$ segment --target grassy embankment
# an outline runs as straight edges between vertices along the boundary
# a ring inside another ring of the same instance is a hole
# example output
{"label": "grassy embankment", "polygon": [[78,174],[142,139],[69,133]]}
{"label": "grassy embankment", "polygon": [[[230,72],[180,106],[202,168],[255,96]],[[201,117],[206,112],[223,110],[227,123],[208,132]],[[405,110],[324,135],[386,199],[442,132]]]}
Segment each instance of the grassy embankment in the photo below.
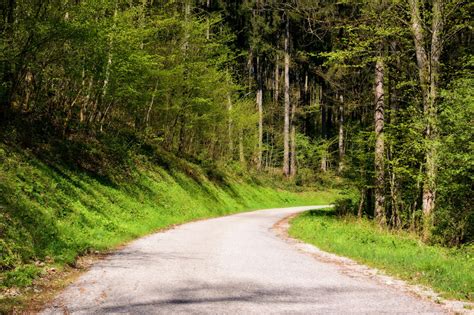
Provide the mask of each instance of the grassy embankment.
{"label": "grassy embankment", "polygon": [[111,249],[125,242],[164,227],[197,219],[218,216],[258,208],[331,203],[336,195],[335,191],[307,192],[291,192],[259,181],[247,174],[233,175],[229,172],[224,173],[212,167],[205,167],[172,157],[159,156],[158,161],[152,162],[150,156],[135,156],[133,172],[125,179],[113,181],[64,166],[47,164],[28,152],[0,145],[0,294],[2,288],[27,286],[48,267],[54,266],[59,269],[68,264],[72,264],[78,256],[94,251]]}
{"label": "grassy embankment", "polygon": [[393,232],[379,229],[373,222],[364,219],[359,221],[354,216],[340,217],[336,216],[334,210],[315,210],[303,214],[292,220],[289,232],[291,236],[312,244],[323,250],[351,258],[364,264],[384,270],[388,274],[398,277],[412,283],[422,284],[431,287],[445,297],[473,301],[474,297],[474,250],[472,246],[460,249],[426,245],[414,236],[406,232]]}

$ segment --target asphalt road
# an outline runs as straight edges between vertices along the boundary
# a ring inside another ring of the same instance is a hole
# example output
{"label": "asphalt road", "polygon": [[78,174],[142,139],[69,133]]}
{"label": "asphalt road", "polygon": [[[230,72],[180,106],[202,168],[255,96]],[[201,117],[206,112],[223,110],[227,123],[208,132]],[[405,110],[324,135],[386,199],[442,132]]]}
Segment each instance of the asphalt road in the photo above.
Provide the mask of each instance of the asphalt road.
{"label": "asphalt road", "polygon": [[419,313],[430,314],[443,312],[439,306],[382,284],[370,278],[352,277],[342,272],[336,265],[318,260],[302,252],[276,235],[271,226],[288,215],[317,207],[292,208],[263,210],[185,224],[174,229],[137,240],[94,266],[63,292],[43,314],[77,313],[86,314],[118,313],[141,314],[178,314],[182,313],[235,314],[299,313],[306,314],[388,313],[409,314]]}

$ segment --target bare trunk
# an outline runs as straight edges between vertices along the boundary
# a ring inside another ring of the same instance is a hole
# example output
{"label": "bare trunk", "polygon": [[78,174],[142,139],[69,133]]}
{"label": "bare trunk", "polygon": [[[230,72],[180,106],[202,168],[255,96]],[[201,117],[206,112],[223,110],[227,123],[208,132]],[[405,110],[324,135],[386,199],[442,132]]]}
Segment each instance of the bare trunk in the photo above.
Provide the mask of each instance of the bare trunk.
{"label": "bare trunk", "polygon": [[345,153],[344,140],[344,99],[342,95],[340,95],[339,98],[339,122],[338,143],[338,149],[339,157],[338,172],[342,174],[344,167],[344,157]]}
{"label": "bare trunk", "polygon": [[384,152],[384,70],[385,72],[383,59],[378,58],[376,62],[375,71],[375,113],[374,117],[375,121],[375,159],[374,163],[375,167],[375,212],[376,220],[379,225],[385,225],[386,223],[384,185],[385,187]]}
{"label": "bare trunk", "polygon": [[289,136],[290,128],[290,100],[289,89],[290,85],[289,70],[290,63],[289,48],[289,19],[287,15],[286,25],[285,40],[284,46],[285,50],[285,63],[284,68],[285,73],[284,96],[285,100],[284,115],[284,146],[283,169],[283,173],[286,177],[290,175],[289,147],[290,135]]}

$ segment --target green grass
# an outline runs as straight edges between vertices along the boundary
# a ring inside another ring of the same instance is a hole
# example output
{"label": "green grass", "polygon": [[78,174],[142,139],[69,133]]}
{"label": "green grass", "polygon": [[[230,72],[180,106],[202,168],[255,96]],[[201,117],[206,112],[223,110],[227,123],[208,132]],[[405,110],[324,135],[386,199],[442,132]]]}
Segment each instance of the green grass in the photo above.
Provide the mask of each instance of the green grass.
{"label": "green grass", "polygon": [[292,220],[289,232],[291,236],[312,244],[323,250],[351,258],[364,264],[381,269],[390,274],[413,283],[422,284],[433,288],[447,298],[453,298],[472,301],[474,297],[474,251],[472,246],[461,249],[452,249],[424,244],[414,236],[407,233],[396,233],[380,229],[370,221],[364,219],[360,221],[353,217],[342,217],[335,216],[333,210],[315,210],[303,214]]}
{"label": "green grass", "polygon": [[242,180],[239,176],[221,173],[182,160],[168,161],[161,166],[151,162],[149,158],[138,156],[134,159],[135,169],[127,179],[112,181],[60,165],[47,165],[28,152],[0,145],[0,288],[28,286],[43,270],[33,264],[39,261],[46,261],[59,267],[74,262],[77,256],[91,251],[111,249],[125,242],[165,227],[197,219],[218,216],[253,209],[294,205],[325,204],[332,202],[337,193],[333,191],[292,192],[270,187],[265,187],[249,179]]}

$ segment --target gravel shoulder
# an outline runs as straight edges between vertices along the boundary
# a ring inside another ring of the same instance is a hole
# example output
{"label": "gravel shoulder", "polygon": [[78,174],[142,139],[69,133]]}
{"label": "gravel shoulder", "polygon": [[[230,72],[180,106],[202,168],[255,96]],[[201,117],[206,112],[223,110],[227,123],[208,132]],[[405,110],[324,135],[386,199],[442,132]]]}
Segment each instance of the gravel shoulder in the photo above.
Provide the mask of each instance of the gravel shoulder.
{"label": "gravel shoulder", "polygon": [[411,291],[385,283],[373,275],[361,273],[352,274],[333,261],[318,259],[284,237],[281,232],[285,227],[281,220],[296,213],[325,206],[310,206],[262,210],[185,224],[171,230],[151,235],[133,242],[95,265],[58,296],[42,314],[53,314],[158,313],[162,314],[177,313],[259,314],[264,313],[326,313],[339,314],[353,313],[376,314],[385,313],[402,314],[417,314],[449,313],[440,305],[419,297]]}

